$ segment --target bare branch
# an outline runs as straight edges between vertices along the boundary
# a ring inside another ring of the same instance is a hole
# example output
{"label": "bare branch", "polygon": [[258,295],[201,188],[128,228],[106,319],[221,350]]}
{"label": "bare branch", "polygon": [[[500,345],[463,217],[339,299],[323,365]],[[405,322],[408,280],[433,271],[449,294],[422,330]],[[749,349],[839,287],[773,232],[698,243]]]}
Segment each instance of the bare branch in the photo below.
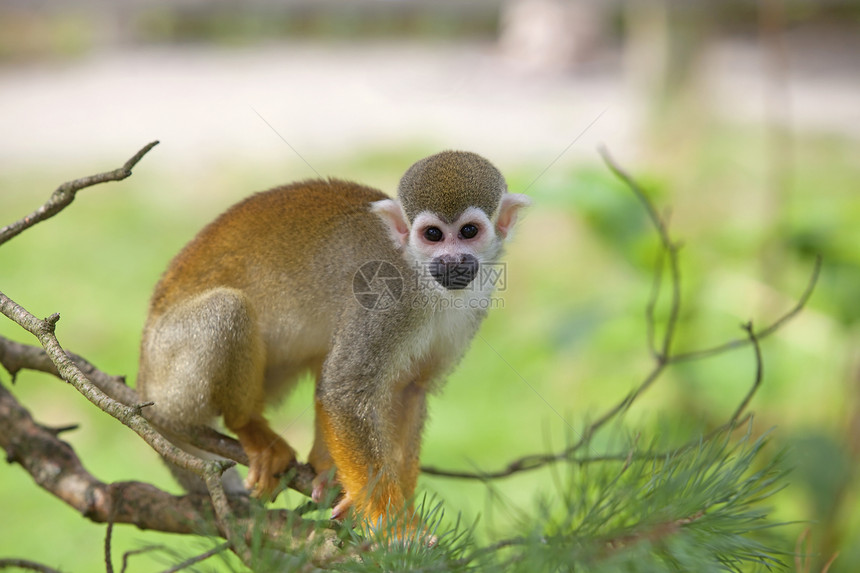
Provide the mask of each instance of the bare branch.
{"label": "bare branch", "polygon": [[[656,365],[641,383],[622,400],[589,425],[581,434],[579,439],[564,450],[556,454],[536,455],[525,456],[512,462],[504,469],[492,472],[476,472],[454,471],[422,466],[421,471],[429,475],[444,477],[485,480],[505,477],[518,473],[538,469],[549,464],[561,461],[569,461],[573,463],[590,463],[594,461],[603,461],[614,460],[616,456],[598,456],[582,458],[582,462],[570,456],[587,445],[598,430],[621,413],[629,408],[641,394],[645,392],[659,377],[667,366],[668,362],[658,358]],[[627,459],[626,455],[621,459]]]}
{"label": "bare branch", "polygon": [[[822,258],[819,254],[815,259],[814,266],[806,287],[797,302],[791,309],[762,331],[755,333],[755,338],[760,341],[774,333],[803,310],[813,293],[819,277],[822,265]],[[674,355],[670,359],[672,363],[692,361],[710,357],[721,354],[727,351],[742,347],[752,342],[751,337],[734,340],[711,348]]]}
{"label": "bare branch", "polygon": [[[21,370],[26,369],[48,373],[60,377],[56,367],[42,347],[19,343],[0,336],[0,362],[14,379]],[[136,392],[125,384],[125,376],[111,376],[99,370],[84,358],[71,352],[65,353],[96,386],[115,399],[129,405],[139,401]]]}
{"label": "bare branch", "polygon": [[[202,524],[212,523],[214,508],[208,494],[171,495],[149,484],[138,482],[103,483],[84,468],[71,446],[37,423],[4,386],[0,383],[0,445],[5,451],[8,462],[21,464],[38,485],[64,502],[93,522],[133,524],[139,528],[177,534],[198,534]],[[332,543],[327,548],[325,528],[338,528],[337,524],[330,522],[319,523],[304,519],[288,510],[269,510],[261,517],[248,496],[230,495],[225,497],[239,535],[243,538],[258,526],[274,542],[293,547],[322,536],[318,552],[321,559],[329,559],[334,547],[335,531],[330,531]],[[226,532],[216,528],[212,532],[226,538]]]}
{"label": "bare branch", "polygon": [[654,272],[651,293],[645,310],[647,347],[655,361],[660,361],[660,354],[656,345],[656,324],[655,311],[657,303],[662,286],[662,279],[664,272],[665,250],[660,248],[657,260],[654,267]]}
{"label": "bare branch", "polygon": [[421,471],[426,474],[440,477],[489,480],[507,477],[521,472],[539,468],[552,463],[563,461],[578,465],[586,465],[595,463],[616,462],[623,462],[656,457],[657,454],[650,454],[631,452],[620,454],[614,454],[572,457],[565,450],[556,454],[534,455],[526,456],[513,461],[503,469],[486,473],[451,470],[447,470],[429,466],[422,466]]}
{"label": "bare branch", "polygon": [[70,424],[65,426],[45,428],[56,436],[58,436],[64,433],[69,432],[76,431],[80,428],[80,424]]}
{"label": "bare branch", "polygon": [[152,551],[162,550],[165,547],[161,545],[150,545],[137,549],[128,551],[123,554],[122,562],[122,566],[121,573],[126,573],[128,566],[130,558],[134,556]]}
{"label": "bare branch", "polygon": [[112,497],[111,504],[111,513],[109,517],[105,535],[104,549],[105,555],[105,569],[106,573],[114,573],[112,558],[112,542],[114,522],[114,513],[117,505],[114,501],[116,494],[116,489],[111,487],[111,493]]}
{"label": "bare branch", "polygon": [[230,543],[223,543],[210,550],[181,562],[163,572],[164,573],[175,573],[204,561],[209,558],[230,548]]}
{"label": "bare branch", "polygon": [[[197,494],[180,497],[170,495],[148,484],[136,482],[125,482],[122,496],[111,496],[111,486],[98,480],[85,469],[69,444],[59,439],[49,430],[37,424],[4,386],[0,384],[0,444],[6,452],[8,461],[20,464],[34,479],[37,484],[57,497],[94,522],[106,523],[112,518],[117,523],[133,523],[141,528],[176,533],[193,533],[195,523],[203,522],[212,511],[206,496]],[[147,510],[140,511],[143,502]]]}
{"label": "bare branch", "polygon": [[70,204],[75,199],[76,193],[82,189],[102,183],[122,180],[132,175],[132,169],[159,141],[153,141],[142,148],[120,168],[95,175],[85,177],[64,183],[57,188],[46,203],[29,215],[15,222],[0,229],[0,245],[8,241],[30,227],[57,214]]}
{"label": "bare branch", "polygon": [[[648,196],[630,175],[616,163],[605,146],[601,146],[598,150],[607,167],[620,179],[626,184],[643,206],[660,238],[664,251],[667,255],[671,280],[672,298],[661,350],[656,357],[658,363],[667,360],[670,354],[681,306],[681,285],[678,258],[679,245],[671,239],[666,222],[659,214]],[[659,294],[659,282],[651,295],[654,302]]]}
{"label": "bare branch", "polygon": [[763,363],[761,351],[759,344],[758,338],[754,332],[752,322],[743,325],[743,329],[747,332],[750,341],[753,346],[756,365],[756,371],[753,384],[745,397],[732,416],[731,421],[736,423],[748,406],[750,402],[760,386],[763,378]]}
{"label": "bare branch", "polygon": [[252,555],[250,550],[236,526],[236,521],[228,502],[227,495],[224,489],[221,476],[225,468],[219,471],[210,467],[205,476],[205,482],[215,513],[215,519],[219,526],[219,530],[225,533],[231,549],[242,561],[247,566],[251,567]]}
{"label": "bare branch", "polygon": [[0,559],[0,569],[13,568],[22,569],[44,573],[62,573],[61,571],[36,562],[20,559]]}
{"label": "bare branch", "polygon": [[[51,361],[43,348],[12,341],[0,336],[0,363],[14,376],[24,368],[49,373],[60,378],[56,367]],[[121,376],[112,376],[100,370],[83,358],[71,352],[65,353],[97,388],[115,400],[131,408],[138,408],[142,405],[136,391],[125,384],[125,378]],[[209,427],[202,426],[188,430],[183,436],[191,445],[247,466],[248,458],[238,441]],[[312,482],[315,476],[313,468],[307,464],[297,464],[289,469],[291,477],[287,487],[309,496],[312,490]],[[143,408],[141,412],[144,417],[157,427],[166,425],[153,410]]]}
{"label": "bare branch", "polygon": [[0,312],[35,336],[40,342],[62,378],[73,385],[76,389],[95,405],[133,430],[158,452],[176,464],[203,477],[212,464],[219,465],[220,461],[206,461],[191,455],[178,448],[153,428],[145,418],[135,409],[113,399],[89,381],[77,366],[63,350],[54,334],[54,327],[60,315],[55,314],[43,320],[38,319],[16,303],[0,292]]}

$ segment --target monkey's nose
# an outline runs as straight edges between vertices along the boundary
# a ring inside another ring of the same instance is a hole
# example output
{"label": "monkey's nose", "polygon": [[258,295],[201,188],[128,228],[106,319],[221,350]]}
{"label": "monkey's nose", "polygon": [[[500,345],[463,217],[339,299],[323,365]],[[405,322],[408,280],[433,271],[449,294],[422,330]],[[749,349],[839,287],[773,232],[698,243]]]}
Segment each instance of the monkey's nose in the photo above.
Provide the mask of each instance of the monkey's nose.
{"label": "monkey's nose", "polygon": [[429,270],[431,274],[440,285],[450,290],[460,290],[466,288],[473,280],[478,272],[479,262],[476,257],[470,254],[464,254],[462,255],[443,255],[434,259],[430,264]]}

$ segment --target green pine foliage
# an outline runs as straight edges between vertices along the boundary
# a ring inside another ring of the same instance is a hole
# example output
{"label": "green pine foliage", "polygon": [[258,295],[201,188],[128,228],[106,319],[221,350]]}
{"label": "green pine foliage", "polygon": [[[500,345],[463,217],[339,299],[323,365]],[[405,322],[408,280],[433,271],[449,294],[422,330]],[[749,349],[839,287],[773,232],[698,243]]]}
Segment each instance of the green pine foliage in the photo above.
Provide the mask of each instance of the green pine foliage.
{"label": "green pine foliage", "polygon": [[[378,528],[374,536],[349,522],[339,529],[339,541],[331,547],[327,558],[319,558],[321,546],[332,543],[321,534],[331,524],[316,521],[317,535],[286,553],[259,542],[254,544],[252,567],[255,571],[331,570],[357,572],[400,571],[623,572],[637,573],[784,570],[789,548],[783,547],[772,529],[780,525],[768,517],[767,499],[786,484],[786,470],[779,454],[774,455],[767,449],[767,436],[754,437],[751,424],[742,428],[730,426],[671,451],[641,450],[634,446],[625,452],[592,460],[572,459],[556,464],[553,487],[543,491],[528,508],[505,507],[518,515],[518,522],[509,536],[478,544],[474,524],[443,525],[444,503],[426,498],[416,509],[427,529],[419,533],[402,535],[412,516],[401,515]],[[222,552],[224,563],[237,572],[247,570],[226,552]],[[427,541],[429,533],[436,537],[432,546]],[[509,504],[497,495],[494,503]],[[189,556],[174,556],[176,564]],[[223,542],[212,539],[213,547]]]}
{"label": "green pine foliage", "polygon": [[645,572],[678,571],[746,571],[754,565],[779,566],[780,551],[767,534],[773,524],[768,520],[764,500],[782,486],[784,474],[775,458],[767,459],[763,451],[765,438],[754,439],[749,431],[736,438],[731,430],[725,430],[677,451],[658,455],[631,451],[627,460],[595,463],[581,468],[568,462],[565,484],[553,495],[545,495],[523,529],[529,533],[500,554],[495,563],[510,571],[618,571]]}

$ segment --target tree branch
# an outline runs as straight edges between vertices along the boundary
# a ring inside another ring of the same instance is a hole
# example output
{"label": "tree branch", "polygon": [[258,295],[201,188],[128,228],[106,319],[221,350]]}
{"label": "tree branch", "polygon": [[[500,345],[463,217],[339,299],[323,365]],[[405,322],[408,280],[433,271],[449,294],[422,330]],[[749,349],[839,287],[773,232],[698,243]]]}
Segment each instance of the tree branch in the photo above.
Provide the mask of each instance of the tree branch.
{"label": "tree branch", "polygon": [[[755,334],[755,339],[759,341],[771,335],[802,311],[814,292],[820,273],[822,265],[822,257],[817,255],[806,287],[795,305],[770,325]],[[731,350],[751,344],[753,339],[749,337],[731,341],[711,348],[683,353],[672,356],[670,360],[674,363],[692,361],[715,356]]]}
{"label": "tree branch", "polygon": [[[171,495],[149,484],[138,482],[121,482],[110,484],[100,481],[85,469],[71,446],[57,437],[50,429],[37,424],[4,385],[0,384],[0,446],[5,450],[7,460],[22,466],[39,486],[60,499],[93,522],[132,524],[142,529],[181,534],[200,534],[201,524],[212,523],[215,510],[209,496],[202,494]],[[261,516],[254,506],[258,503],[243,495],[225,495],[221,502],[227,504],[233,516],[237,534],[245,539],[258,527],[272,541],[294,548],[312,537],[321,537],[330,547],[319,546],[320,559],[329,559],[334,548],[336,523],[330,522],[320,523],[304,519],[287,510],[268,510]],[[213,533],[226,538],[227,532],[219,526]]]}
{"label": "tree branch", "polygon": [[[671,280],[672,297],[661,349],[657,352],[655,357],[658,364],[665,362],[669,357],[680,313],[681,303],[681,282],[678,258],[678,253],[680,246],[671,239],[666,221],[660,216],[649,197],[635,180],[622,168],[616,163],[605,146],[600,146],[598,150],[604,162],[613,174],[624,182],[630,190],[643,206],[657,233],[668,261]],[[648,307],[647,317],[650,323],[649,328],[653,329],[654,314],[653,310],[660,292],[660,281],[656,279]],[[655,271],[662,276],[662,256]]]}
{"label": "tree branch", "polygon": [[[43,348],[16,342],[0,336],[0,364],[15,378],[20,371],[26,369],[44,372],[61,377],[56,367],[50,359]],[[140,399],[136,391],[125,384],[125,376],[112,376],[102,371],[82,357],[70,352],[65,352],[69,359],[75,363],[93,385],[110,397],[128,407],[135,408],[140,405]],[[191,445],[247,466],[248,458],[238,441],[209,427],[202,426],[188,430],[183,436]],[[305,495],[310,495],[315,472],[309,464],[297,464],[289,469],[291,477],[286,486]],[[152,409],[142,408],[142,415],[158,428],[166,423]]]}
{"label": "tree branch", "polygon": [[230,548],[230,543],[224,543],[210,550],[181,562],[170,568],[164,571],[164,573],[175,573],[183,569],[190,567]]}
{"label": "tree branch", "polygon": [[77,179],[62,184],[56,189],[46,203],[29,215],[15,222],[0,229],[0,245],[8,241],[30,227],[57,214],[70,204],[75,199],[76,193],[82,189],[103,183],[123,180],[132,174],[132,169],[159,141],[153,141],[142,148],[120,168],[110,171]]}
{"label": "tree branch", "polygon": [[56,437],[49,429],[37,424],[6,388],[0,383],[0,444],[6,452],[8,462],[20,464],[33,478],[36,483],[94,522],[105,523],[112,519],[117,523],[133,523],[140,528],[175,533],[193,533],[195,525],[204,521],[212,514],[211,505],[205,495],[193,494],[179,497],[168,494],[148,484],[137,482],[125,482],[121,496],[112,496],[111,485],[98,480],[85,469],[69,444]]}
{"label": "tree branch", "polygon": [[211,466],[220,466],[225,462],[215,461],[205,461],[189,454],[178,448],[156,431],[140,413],[140,408],[130,407],[112,398],[91,383],[61,347],[54,333],[56,323],[59,319],[59,314],[54,314],[43,320],[38,319],[16,303],[0,292],[0,312],[35,336],[40,342],[62,378],[71,384],[92,403],[121,422],[134,431],[158,452],[176,464],[203,477]]}
{"label": "tree branch", "polygon": [[11,568],[23,569],[31,571],[36,571],[42,573],[62,573],[61,571],[36,562],[20,559],[0,559],[0,569]]}
{"label": "tree branch", "polygon": [[121,573],[126,573],[129,563],[131,557],[152,551],[155,551],[164,549],[164,546],[160,545],[148,545],[138,549],[126,551],[123,555],[122,560],[122,564]]}

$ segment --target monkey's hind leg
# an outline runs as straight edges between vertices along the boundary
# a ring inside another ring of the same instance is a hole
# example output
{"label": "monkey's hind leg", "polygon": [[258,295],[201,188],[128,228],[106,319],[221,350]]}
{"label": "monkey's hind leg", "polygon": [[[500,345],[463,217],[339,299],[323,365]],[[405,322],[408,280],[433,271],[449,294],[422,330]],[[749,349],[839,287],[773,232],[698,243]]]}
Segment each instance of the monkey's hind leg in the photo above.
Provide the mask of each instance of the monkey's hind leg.
{"label": "monkey's hind leg", "polygon": [[147,357],[158,356],[157,362],[147,359],[145,363],[146,392],[163,414],[186,425],[211,423],[213,417],[221,414],[228,429],[236,433],[242,446],[249,458],[249,472],[244,484],[257,497],[269,497],[279,484],[276,475],[284,471],[295,459],[295,451],[272,430],[263,416],[265,352],[254,310],[242,291],[226,288],[215,288],[181,303],[157,319],[153,327],[155,334],[145,342],[144,353]]}

